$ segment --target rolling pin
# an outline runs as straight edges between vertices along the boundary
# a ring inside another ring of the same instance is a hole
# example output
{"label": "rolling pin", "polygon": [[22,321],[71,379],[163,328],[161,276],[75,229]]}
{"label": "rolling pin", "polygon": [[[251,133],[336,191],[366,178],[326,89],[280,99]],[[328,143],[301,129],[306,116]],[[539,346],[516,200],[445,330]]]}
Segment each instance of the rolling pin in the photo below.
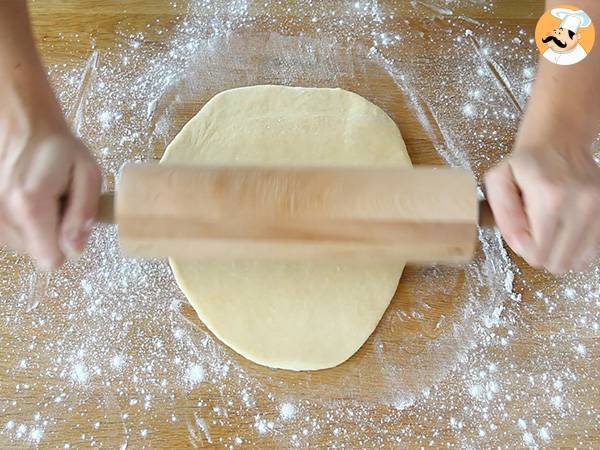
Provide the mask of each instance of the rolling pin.
{"label": "rolling pin", "polygon": [[320,168],[201,166],[130,164],[123,168],[116,193],[102,194],[97,221],[117,224],[121,249],[126,255],[146,257],[171,257],[190,260],[281,259],[401,261],[420,263],[443,262],[465,262],[471,259],[476,248],[478,225],[493,226],[493,217],[487,204],[478,201],[476,184],[471,174],[461,169],[422,167],[404,169],[392,168],[325,167]]}

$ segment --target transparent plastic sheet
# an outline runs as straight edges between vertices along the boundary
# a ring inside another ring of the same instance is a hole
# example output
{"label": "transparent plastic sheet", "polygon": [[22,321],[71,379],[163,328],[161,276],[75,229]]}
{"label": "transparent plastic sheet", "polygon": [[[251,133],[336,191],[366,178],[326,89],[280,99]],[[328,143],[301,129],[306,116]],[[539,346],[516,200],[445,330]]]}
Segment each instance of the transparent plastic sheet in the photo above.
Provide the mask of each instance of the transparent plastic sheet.
{"label": "transparent plastic sheet", "polygon": [[[325,442],[332,446],[383,446],[408,442],[434,446],[547,445],[567,429],[583,433],[595,409],[593,396],[577,388],[577,381],[594,376],[591,341],[598,332],[600,271],[558,280],[550,290],[544,276],[522,275],[505,251],[498,234],[488,231],[480,233],[481,249],[473,263],[463,267],[407,267],[396,298],[359,356],[330,371],[295,374],[267,369],[248,363],[215,339],[198,320],[177,287],[166,262],[121,258],[114,228],[96,228],[89,248],[80,260],[52,274],[37,273],[27,259],[3,251],[0,262],[7,269],[0,275],[2,388],[0,438],[4,446],[49,445],[157,446],[165,436],[187,437],[190,445],[270,445],[309,446]],[[474,2],[361,2],[331,5],[293,4],[291,15],[270,4],[238,1],[225,4],[190,1],[187,12],[167,27],[155,22],[142,30],[121,30],[111,49],[91,49],[87,61],[52,67],[49,73],[73,127],[99,158],[110,189],[123,162],[158,159],[166,145],[209,98],[226,88],[257,84],[350,88],[385,109],[399,125],[415,163],[446,163],[471,169],[477,177],[508,151],[535,74],[536,48],[528,43],[531,31],[512,24],[498,26],[454,12],[464,4],[488,13],[495,7]],[[545,314],[572,317],[560,330],[539,332],[539,346],[523,348],[521,337],[543,328]],[[424,433],[420,424],[425,422],[436,431]],[[572,351],[564,354],[565,342],[571,343]]]}

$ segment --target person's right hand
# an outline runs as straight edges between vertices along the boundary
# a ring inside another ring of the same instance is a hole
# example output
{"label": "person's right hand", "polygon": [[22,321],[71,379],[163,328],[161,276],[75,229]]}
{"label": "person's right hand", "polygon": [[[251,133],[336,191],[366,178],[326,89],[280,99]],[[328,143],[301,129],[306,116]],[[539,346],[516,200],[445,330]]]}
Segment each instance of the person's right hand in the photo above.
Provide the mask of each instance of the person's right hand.
{"label": "person's right hand", "polygon": [[55,126],[40,126],[25,120],[24,126],[15,127],[6,122],[0,122],[0,240],[17,252],[27,253],[36,260],[40,269],[51,270],[61,265],[66,257],[75,258],[84,250],[97,208],[101,185],[101,174],[98,166],[82,142],[72,135],[65,123]]}

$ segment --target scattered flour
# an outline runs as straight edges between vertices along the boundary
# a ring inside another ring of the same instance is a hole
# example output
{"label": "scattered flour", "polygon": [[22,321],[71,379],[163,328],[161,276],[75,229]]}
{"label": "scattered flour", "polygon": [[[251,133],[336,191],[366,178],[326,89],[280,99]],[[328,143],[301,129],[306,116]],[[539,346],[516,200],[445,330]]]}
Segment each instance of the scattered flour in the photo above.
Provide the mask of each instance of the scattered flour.
{"label": "scattered flour", "polygon": [[528,432],[525,432],[523,435],[523,441],[526,445],[531,446],[533,446],[535,443],[534,437],[533,437],[532,433]]}
{"label": "scattered flour", "polygon": [[29,437],[30,441],[34,442],[35,443],[39,443],[42,439],[44,434],[44,430],[39,428],[33,428],[30,432]]}
{"label": "scattered flour", "polygon": [[551,401],[552,405],[556,408],[562,408],[563,404],[563,400],[562,396],[558,395],[556,395],[551,397]]}
{"label": "scattered flour", "polygon": [[[412,310],[392,310],[384,317],[395,330],[413,327],[429,314],[436,299],[451,299],[455,308],[420,335],[415,334],[393,346],[385,340],[365,349],[378,355],[379,385],[365,384],[356,372],[375,369],[357,365],[344,383],[345,399],[303,377],[304,391],[278,384],[278,374],[246,368],[194,321],[165,261],[124,259],[119,255],[114,229],[95,229],[87,253],[55,274],[37,274],[27,259],[0,252],[0,265],[13,268],[0,274],[0,320],[14,332],[10,339],[2,338],[1,366],[7,368],[3,397],[0,448],[55,445],[57,433],[72,426],[72,417],[78,416],[78,446],[134,448],[152,445],[157,435],[153,424],[166,424],[193,446],[315,447],[328,438],[330,447],[457,447],[462,448],[552,446],[556,437],[576,428],[582,447],[593,446],[587,437],[594,426],[595,411],[582,384],[597,372],[588,339],[600,326],[600,270],[549,282],[542,273],[526,281],[509,257],[496,232],[480,232],[481,252],[463,271],[439,267],[413,269],[421,284],[411,288]],[[276,17],[271,11],[283,7],[269,2],[168,1],[173,10],[172,22],[151,19],[138,30],[124,20],[110,49],[91,46],[89,59],[51,66],[50,77],[74,129],[95,153],[106,176],[106,188],[113,188],[123,162],[155,160],[191,113],[221,89],[259,83],[340,87],[355,86],[391,114],[393,102],[405,102],[411,118],[393,117],[403,129],[413,123],[421,127],[442,162],[472,170],[480,182],[484,171],[508,152],[535,75],[536,48],[529,40],[533,30],[508,23],[495,25],[460,14],[466,6],[486,15],[495,14],[495,3],[465,0],[387,3],[369,0],[335,4],[295,4],[296,11]],[[542,335],[540,324],[564,316],[564,326]],[[79,39],[59,33],[39,45],[48,53],[53,42]],[[373,90],[365,73],[375,73],[386,89]],[[537,343],[525,360],[518,356],[532,335]],[[244,417],[246,429],[228,429],[233,417]],[[512,411],[517,403],[527,405],[527,413],[517,420]],[[544,426],[534,421],[551,406],[552,414]],[[31,399],[40,415],[32,420]]]}
{"label": "scattered flour", "polygon": [[287,402],[285,402],[280,405],[279,409],[280,417],[284,420],[288,420],[293,419],[296,414],[297,411],[296,406],[291,403]]}
{"label": "scattered flour", "polygon": [[115,369],[121,369],[125,363],[125,357],[119,354],[114,356],[111,360],[111,366]]}
{"label": "scattered flour", "polygon": [[80,384],[87,384],[90,375],[88,370],[85,365],[81,363],[78,363],[73,366],[71,373],[71,379],[76,382]]}
{"label": "scattered flour", "polygon": [[197,364],[193,364],[188,367],[186,374],[186,380],[191,384],[197,384],[203,381],[205,376],[204,370],[201,365]]}
{"label": "scattered flour", "polygon": [[579,343],[575,345],[575,350],[577,353],[578,354],[582,356],[586,356],[587,352],[587,350],[585,346],[583,344]]}
{"label": "scattered flour", "polygon": [[550,442],[551,438],[551,435],[549,430],[547,427],[543,427],[539,429],[538,434],[541,439],[546,443]]}
{"label": "scattered flour", "polygon": [[475,117],[477,112],[475,106],[471,103],[465,103],[463,106],[462,111],[465,116],[465,117],[470,118]]}
{"label": "scattered flour", "polygon": [[259,415],[257,417],[256,415],[254,426],[260,434],[264,434],[269,432],[268,422]]}

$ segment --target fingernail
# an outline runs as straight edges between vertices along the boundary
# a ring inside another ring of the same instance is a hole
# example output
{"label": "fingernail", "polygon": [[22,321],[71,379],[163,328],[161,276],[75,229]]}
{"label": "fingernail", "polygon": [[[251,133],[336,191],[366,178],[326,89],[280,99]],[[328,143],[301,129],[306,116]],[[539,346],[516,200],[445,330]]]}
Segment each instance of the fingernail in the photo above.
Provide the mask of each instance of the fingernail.
{"label": "fingernail", "polygon": [[79,250],[72,248],[69,244],[66,249],[66,255],[69,260],[75,262],[79,260],[83,252]]}
{"label": "fingernail", "polygon": [[49,272],[53,271],[56,267],[57,266],[56,262],[52,259],[41,259],[37,261],[37,265],[38,269],[44,272]]}
{"label": "fingernail", "polygon": [[518,241],[516,241],[513,250],[520,256],[527,261],[531,255],[530,254],[530,253],[526,247],[522,242]]}
{"label": "fingernail", "polygon": [[68,231],[64,233],[61,247],[63,252],[68,259],[72,261],[77,261],[80,257],[82,253],[80,249],[79,241],[81,240],[81,234],[77,232]]}
{"label": "fingernail", "polygon": [[515,242],[513,246],[513,250],[520,256],[524,258],[525,256],[524,248],[520,242]]}
{"label": "fingernail", "polygon": [[49,272],[53,269],[52,268],[48,263],[49,262],[39,261],[38,260],[37,266],[40,271],[45,272]]}
{"label": "fingernail", "polygon": [[72,238],[67,239],[64,241],[63,250],[64,253],[67,258],[72,261],[77,261],[81,257],[82,251],[80,246],[78,246],[78,235],[74,239]]}
{"label": "fingernail", "polygon": [[91,230],[94,224],[94,219],[89,219],[84,223],[83,230],[86,232],[92,231]]}

